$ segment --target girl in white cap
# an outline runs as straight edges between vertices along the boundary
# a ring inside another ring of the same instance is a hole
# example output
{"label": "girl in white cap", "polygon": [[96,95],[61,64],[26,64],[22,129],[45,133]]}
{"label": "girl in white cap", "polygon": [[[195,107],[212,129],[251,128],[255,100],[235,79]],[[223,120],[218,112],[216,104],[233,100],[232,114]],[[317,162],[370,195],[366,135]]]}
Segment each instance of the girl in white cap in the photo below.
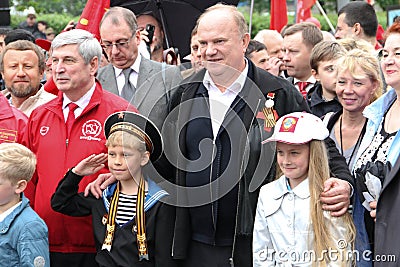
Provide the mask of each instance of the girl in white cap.
{"label": "girl in white cap", "polygon": [[278,121],[275,127],[273,135],[262,143],[276,142],[277,160],[280,170],[283,174],[279,179],[262,187],[259,196],[254,228],[253,247],[253,260],[254,266],[352,266],[354,256],[352,251],[355,235],[354,226],[350,215],[346,214],[341,217],[332,217],[329,212],[323,210],[319,197],[323,190],[324,181],[330,177],[327,155],[323,141],[329,134],[323,123],[318,117],[307,113],[295,112],[282,117]]}

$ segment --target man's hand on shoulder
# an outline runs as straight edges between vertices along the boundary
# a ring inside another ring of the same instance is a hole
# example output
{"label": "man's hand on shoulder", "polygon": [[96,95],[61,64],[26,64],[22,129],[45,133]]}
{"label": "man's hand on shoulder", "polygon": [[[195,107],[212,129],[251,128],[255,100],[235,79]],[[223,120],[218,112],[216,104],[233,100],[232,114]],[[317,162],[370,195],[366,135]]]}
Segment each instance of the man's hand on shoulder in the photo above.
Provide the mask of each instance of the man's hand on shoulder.
{"label": "man's hand on shoulder", "polygon": [[84,192],[84,196],[87,197],[90,193],[95,197],[98,199],[102,196],[102,193],[105,188],[116,181],[115,177],[110,173],[103,173],[105,174],[100,174],[97,179],[87,185]]}

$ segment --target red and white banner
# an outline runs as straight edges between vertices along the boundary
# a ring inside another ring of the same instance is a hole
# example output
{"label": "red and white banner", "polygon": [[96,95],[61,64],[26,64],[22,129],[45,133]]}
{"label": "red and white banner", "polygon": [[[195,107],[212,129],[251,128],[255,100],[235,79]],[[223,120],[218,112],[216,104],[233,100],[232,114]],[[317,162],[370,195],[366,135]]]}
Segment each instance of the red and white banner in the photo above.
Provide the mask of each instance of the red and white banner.
{"label": "red and white banner", "polygon": [[316,3],[316,0],[298,0],[297,3],[296,22],[297,23],[305,21],[306,19],[311,17],[311,10],[312,6]]}

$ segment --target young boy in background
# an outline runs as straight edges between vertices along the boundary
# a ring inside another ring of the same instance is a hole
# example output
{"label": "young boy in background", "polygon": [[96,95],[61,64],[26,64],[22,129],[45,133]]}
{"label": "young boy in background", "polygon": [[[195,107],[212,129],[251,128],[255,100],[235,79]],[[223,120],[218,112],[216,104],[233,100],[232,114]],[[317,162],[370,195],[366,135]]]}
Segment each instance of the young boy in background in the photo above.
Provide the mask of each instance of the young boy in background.
{"label": "young boy in background", "polygon": [[23,193],[36,168],[36,157],[28,148],[16,143],[2,143],[0,146],[0,244],[1,266],[50,266],[48,240],[48,230],[46,225],[42,219],[37,215],[29,205],[29,200],[25,197]]}
{"label": "young boy in background", "polygon": [[321,117],[329,112],[335,112],[342,109],[342,107],[336,96],[335,90],[337,77],[336,62],[345,52],[344,48],[335,41],[323,41],[314,46],[310,58],[310,63],[313,75],[318,82],[307,94],[307,102],[313,114],[319,117]]}

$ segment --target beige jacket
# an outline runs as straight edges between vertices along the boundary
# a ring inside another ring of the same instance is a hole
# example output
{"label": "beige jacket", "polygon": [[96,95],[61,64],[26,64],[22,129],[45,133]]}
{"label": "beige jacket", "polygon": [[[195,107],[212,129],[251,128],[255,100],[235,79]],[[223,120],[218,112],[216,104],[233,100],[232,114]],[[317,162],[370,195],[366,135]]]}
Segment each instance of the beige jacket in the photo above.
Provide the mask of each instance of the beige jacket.
{"label": "beige jacket", "polygon": [[[48,102],[49,101],[57,97],[54,95],[45,91],[43,86],[42,84],[38,92],[34,95],[25,100],[20,107],[17,108],[29,117],[33,110],[37,107]],[[2,92],[10,102],[10,104],[13,105],[12,100],[10,101],[11,95],[10,90],[6,89],[2,91]]]}

